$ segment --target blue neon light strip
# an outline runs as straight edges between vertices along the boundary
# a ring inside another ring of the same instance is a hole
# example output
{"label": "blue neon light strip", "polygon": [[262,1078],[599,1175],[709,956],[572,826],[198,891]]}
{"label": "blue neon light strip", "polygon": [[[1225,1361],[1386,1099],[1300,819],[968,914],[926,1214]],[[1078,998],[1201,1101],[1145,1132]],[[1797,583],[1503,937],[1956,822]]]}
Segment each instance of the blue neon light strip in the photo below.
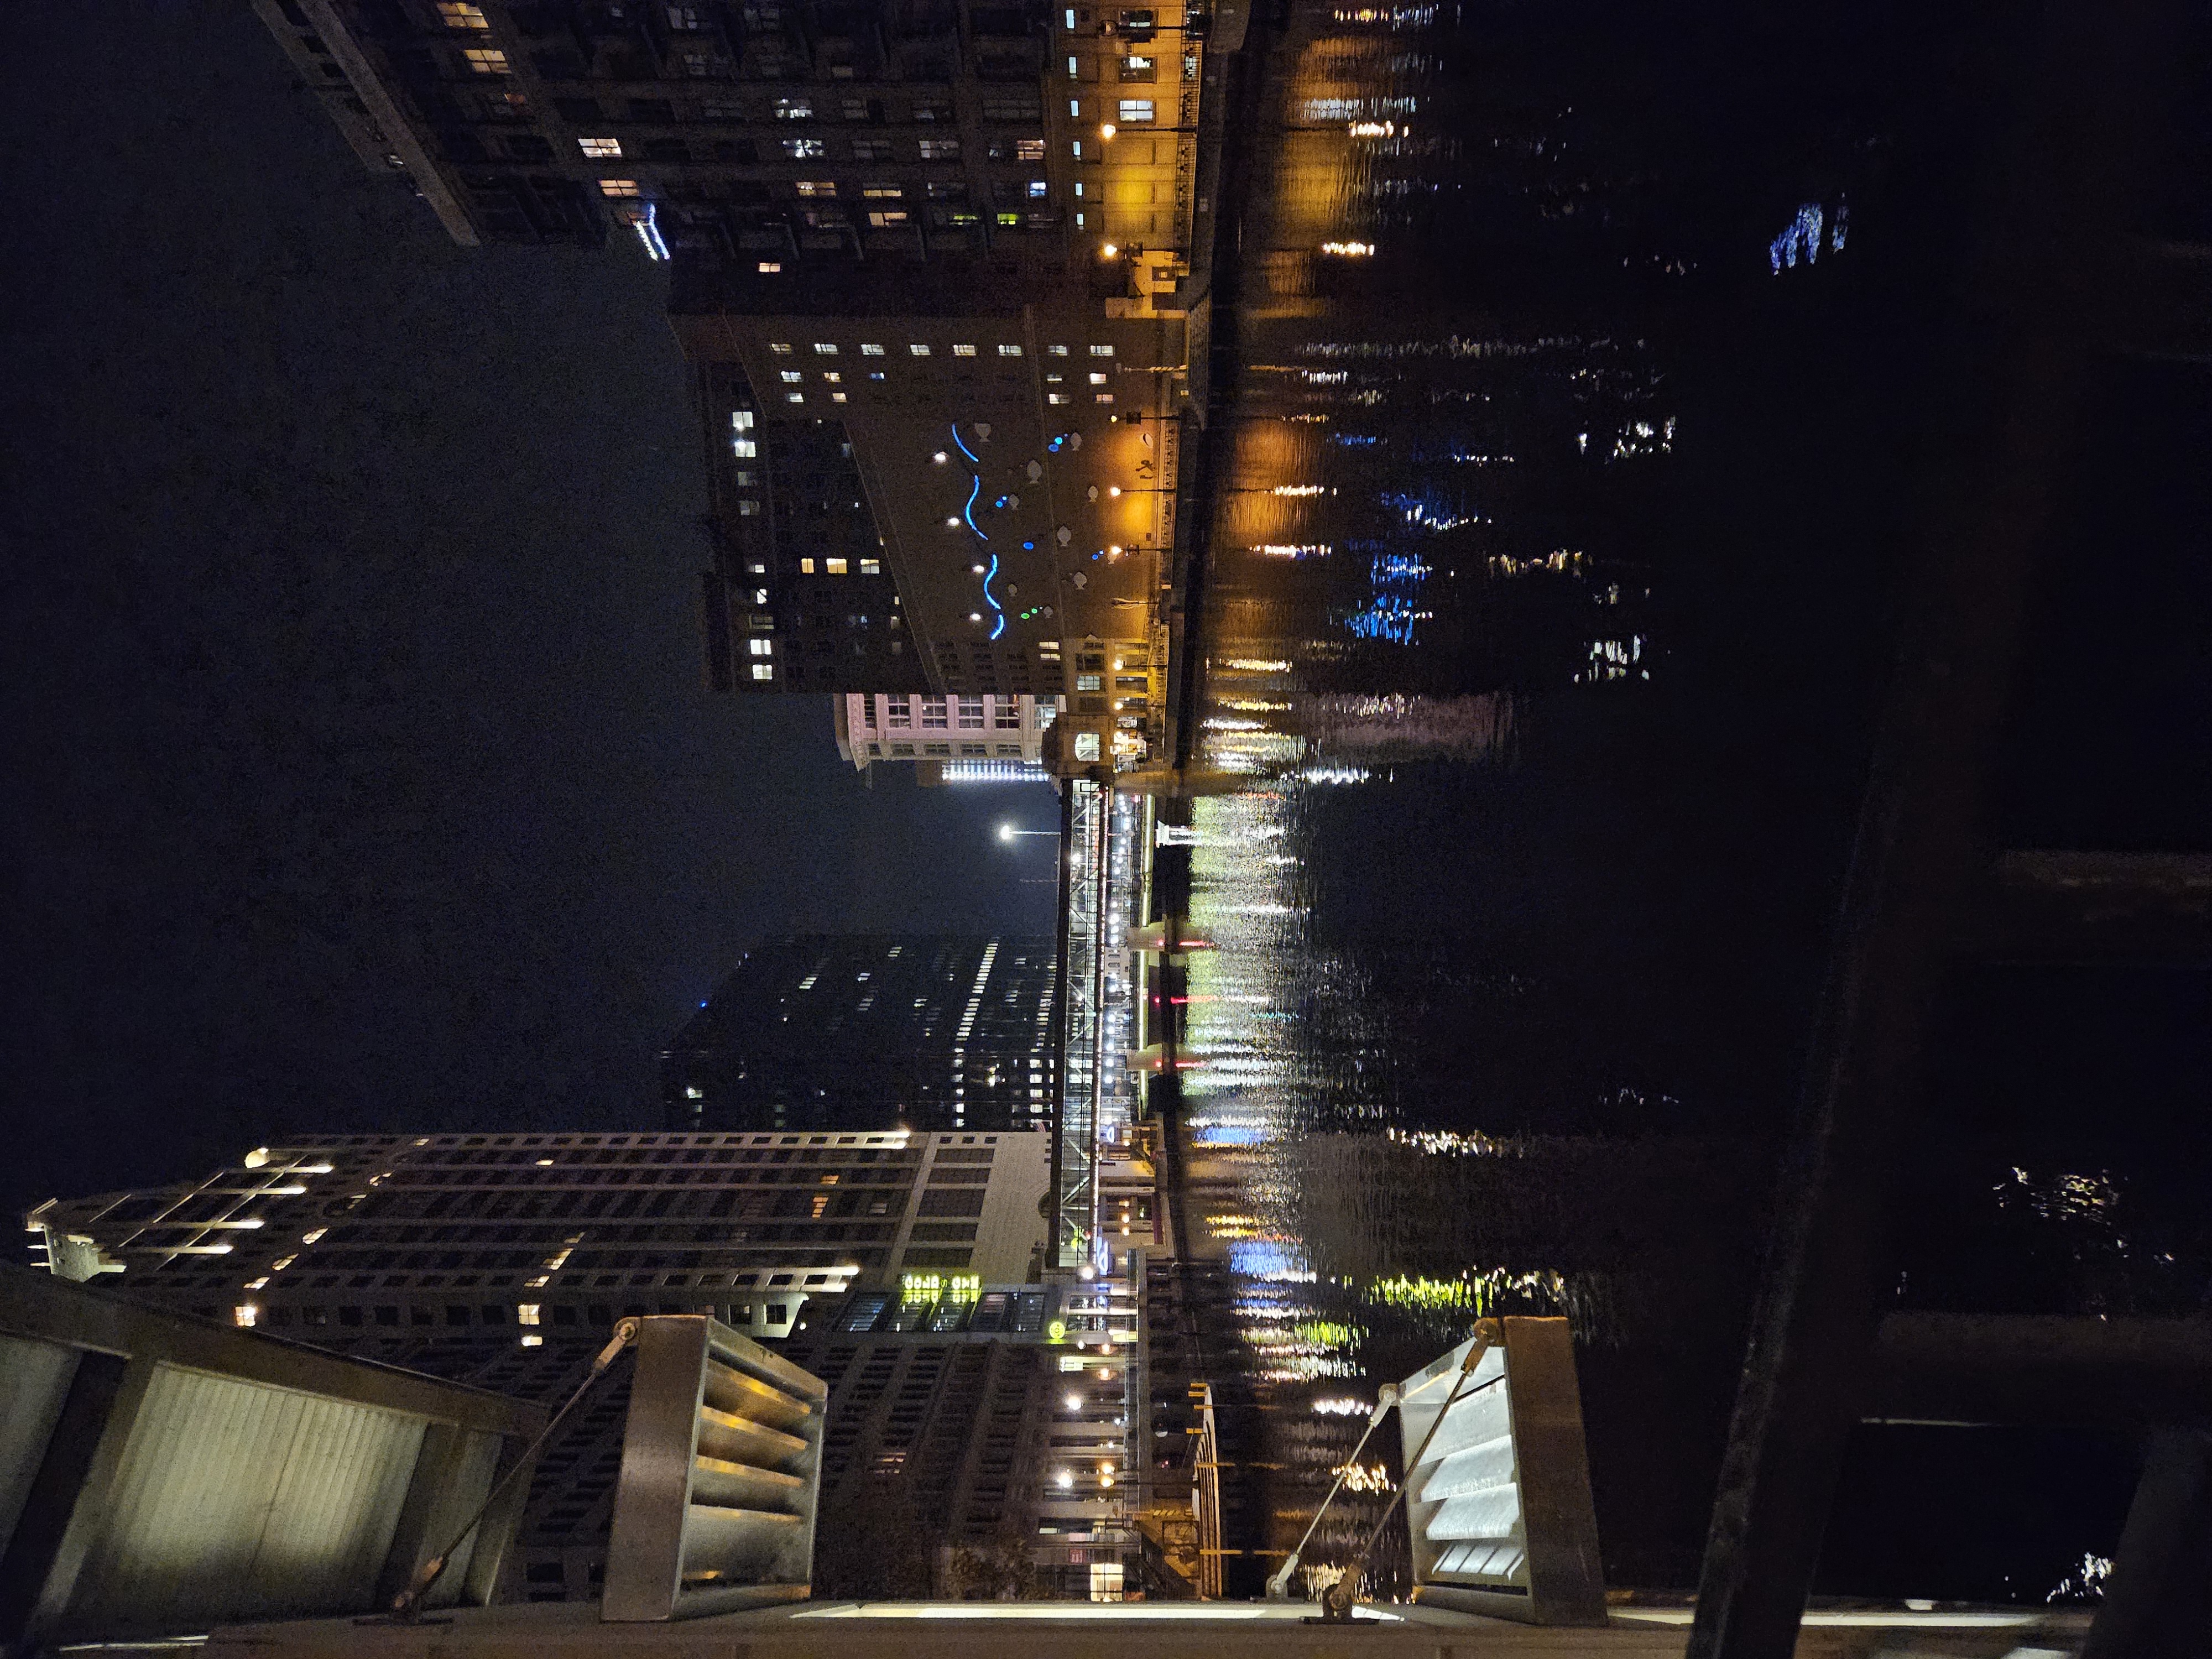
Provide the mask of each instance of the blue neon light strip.
{"label": "blue neon light strip", "polygon": [[[973,507],[981,492],[980,460],[963,441],[955,422],[951,428],[954,442],[966,459],[977,470],[972,479],[970,495],[963,509],[963,516],[968,526],[981,542],[988,544],[989,538],[974,520]],[[994,625],[988,638],[994,641],[1003,635],[1006,623],[1003,606],[992,591],[991,585],[999,572],[1000,556],[994,552],[991,556],[990,564],[982,583],[983,598],[994,614]]]}

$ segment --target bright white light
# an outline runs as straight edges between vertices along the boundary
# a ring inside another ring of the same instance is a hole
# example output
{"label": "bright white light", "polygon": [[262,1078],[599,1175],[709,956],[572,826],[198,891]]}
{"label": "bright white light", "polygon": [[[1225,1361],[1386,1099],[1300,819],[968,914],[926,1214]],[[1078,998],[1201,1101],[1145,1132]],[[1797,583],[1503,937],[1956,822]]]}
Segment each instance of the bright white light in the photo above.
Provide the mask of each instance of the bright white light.
{"label": "bright white light", "polygon": [[1110,123],[1102,124],[1100,130],[1101,139],[1110,140],[1115,137],[1117,130],[1115,125]]}
{"label": "bright white light", "polygon": [[933,460],[937,464],[945,464],[948,459],[947,453],[939,450],[933,454]]}
{"label": "bright white light", "polygon": [[1073,1484],[1073,1476],[1071,1471],[1062,1470],[1056,1473],[1054,1478],[1055,1486],[1059,1488],[1064,1490],[1071,1489]]}
{"label": "bright white light", "polygon": [[998,830],[999,839],[1003,842],[1011,842],[1015,839],[1017,832],[1015,827],[1010,823],[1000,824]]}
{"label": "bright white light", "polygon": [[1065,1408],[1071,1412],[1079,1410],[1082,1403],[1080,1395],[1071,1392],[1064,1396]]}

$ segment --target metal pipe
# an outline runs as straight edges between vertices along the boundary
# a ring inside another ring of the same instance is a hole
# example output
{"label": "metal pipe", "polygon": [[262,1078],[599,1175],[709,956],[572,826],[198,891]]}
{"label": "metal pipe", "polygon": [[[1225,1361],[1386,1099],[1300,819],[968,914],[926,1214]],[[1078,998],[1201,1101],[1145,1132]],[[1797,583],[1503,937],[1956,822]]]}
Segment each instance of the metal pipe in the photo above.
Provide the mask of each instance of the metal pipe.
{"label": "metal pipe", "polygon": [[1291,1552],[1279,1571],[1268,1579],[1265,1592],[1267,1601],[1288,1600],[1288,1584],[1300,1564],[1301,1554],[1373,1434],[1392,1407],[1399,1402],[1399,1389],[1395,1384],[1382,1384],[1364,1431],[1345,1463],[1340,1467],[1335,1480],[1297,1547]]}
{"label": "metal pipe", "polygon": [[1452,1389],[1413,1455],[1406,1462],[1398,1486],[1367,1536],[1346,1565],[1343,1577],[1327,1589],[1322,1598],[1324,1618],[1333,1622],[1349,1620],[1354,1595],[1369,1553],[1409,1489],[1413,1475],[1424,1459],[1428,1448],[1452,1407],[1463,1396],[1480,1390],[1469,1390],[1465,1386],[1501,1334],[1494,1322],[1485,1321],[1479,1323]]}
{"label": "metal pipe", "polygon": [[507,1489],[533,1464],[534,1459],[570,1413],[592,1388],[622,1352],[637,1339],[641,1322],[632,1316],[617,1322],[611,1339],[593,1360],[586,1377],[500,1480],[493,1486],[480,1506],[445,1548],[426,1561],[407,1589],[394,1599],[389,1614],[375,1622],[412,1623],[419,1617],[422,1602],[447,1566],[455,1551],[469,1538]]}

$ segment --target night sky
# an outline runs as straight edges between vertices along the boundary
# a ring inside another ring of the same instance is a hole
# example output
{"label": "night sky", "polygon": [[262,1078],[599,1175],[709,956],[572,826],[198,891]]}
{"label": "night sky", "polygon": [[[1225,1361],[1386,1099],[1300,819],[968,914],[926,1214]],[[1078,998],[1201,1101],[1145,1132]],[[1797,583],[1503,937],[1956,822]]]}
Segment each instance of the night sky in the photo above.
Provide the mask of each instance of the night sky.
{"label": "night sky", "polygon": [[243,3],[39,3],[11,5],[0,111],[21,193],[10,231],[0,491],[7,659],[8,1137],[0,1198],[11,1212],[40,1198],[197,1175],[282,1130],[651,1127],[656,1050],[755,936],[787,927],[1049,930],[1048,842],[989,841],[1009,807],[1040,826],[1057,816],[1048,793],[867,788],[836,755],[827,698],[714,699],[701,689],[694,605],[706,496],[684,367],[660,315],[661,276],[636,250],[461,250],[399,186],[366,175]]}

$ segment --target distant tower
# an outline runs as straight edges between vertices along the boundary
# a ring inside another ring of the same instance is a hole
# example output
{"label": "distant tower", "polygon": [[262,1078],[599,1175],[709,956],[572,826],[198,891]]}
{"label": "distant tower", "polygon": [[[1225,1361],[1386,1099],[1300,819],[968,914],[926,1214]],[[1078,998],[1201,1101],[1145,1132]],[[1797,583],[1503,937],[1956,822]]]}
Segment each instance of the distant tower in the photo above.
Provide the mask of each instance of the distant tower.
{"label": "distant tower", "polygon": [[732,1131],[1014,1130],[1047,1127],[1052,1121],[1055,1085],[1052,1024],[1057,986],[1054,945],[1044,937],[791,935],[755,948],[671,1042],[661,1060],[665,1122],[670,1129]]}

